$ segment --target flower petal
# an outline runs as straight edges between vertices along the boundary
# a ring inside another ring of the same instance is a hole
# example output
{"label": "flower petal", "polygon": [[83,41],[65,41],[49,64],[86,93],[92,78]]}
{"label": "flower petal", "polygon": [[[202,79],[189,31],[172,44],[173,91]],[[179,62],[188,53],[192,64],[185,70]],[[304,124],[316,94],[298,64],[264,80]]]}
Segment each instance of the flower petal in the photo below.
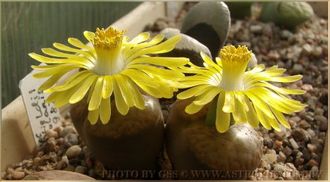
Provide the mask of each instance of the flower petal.
{"label": "flower petal", "polygon": [[292,94],[297,95],[304,94],[305,92],[304,90],[296,89],[290,89],[282,88],[278,87],[266,82],[260,82],[256,83],[250,86],[253,87],[266,87],[271,89],[281,94],[286,94],[284,95]]}
{"label": "flower petal", "polygon": [[197,105],[192,102],[192,103],[188,105],[185,109],[185,112],[189,114],[194,114],[200,111],[204,106],[202,105]]}
{"label": "flower petal", "polygon": [[155,79],[148,76],[143,72],[131,69],[128,69],[124,71],[121,73],[127,76],[139,87],[148,94],[152,96],[157,98],[162,97],[168,98],[171,97],[172,93],[169,93],[170,90],[168,88],[162,89],[160,82],[159,83],[155,82]]}
{"label": "flower petal", "polygon": [[96,110],[90,111],[88,113],[88,119],[92,125],[95,125],[97,123],[99,116],[99,111],[97,108]]}
{"label": "flower petal", "polygon": [[145,109],[145,103],[142,95],[135,84],[134,85],[133,81],[128,78],[127,79],[127,85],[128,89],[131,93],[132,98],[134,102],[134,106],[141,110]]}
{"label": "flower petal", "polygon": [[159,34],[155,36],[151,41],[138,44],[131,44],[127,43],[127,45],[124,45],[124,49],[123,50],[125,58],[126,59],[130,57],[135,53],[140,50],[144,48],[153,46],[159,43],[164,39],[164,35],[160,34]]}
{"label": "flower petal", "polygon": [[205,91],[202,95],[197,96],[195,100],[193,101],[195,105],[205,105],[213,100],[215,96],[217,96],[221,90],[219,87],[209,87],[209,89]]}
{"label": "flower petal", "polygon": [[216,121],[216,128],[218,132],[222,133],[226,132],[229,128],[230,124],[230,114],[225,112],[223,112],[223,108],[225,100],[225,93],[220,93],[218,99],[217,104]]}
{"label": "flower petal", "polygon": [[264,114],[264,118],[268,121],[272,128],[273,128],[277,131],[279,131],[277,132],[281,131],[280,125],[279,124],[276,120],[275,118],[270,118],[265,115]]}
{"label": "flower petal", "polygon": [[148,32],[144,32],[137,35],[137,36],[130,41],[128,42],[131,44],[138,44],[147,40],[150,38],[150,33]]}
{"label": "flower petal", "polygon": [[248,123],[253,127],[257,127],[259,124],[259,120],[257,116],[256,112],[251,103],[247,98],[245,98],[246,102],[245,102],[247,105],[249,109],[248,110],[246,113]]}
{"label": "flower petal", "polygon": [[83,99],[87,92],[90,88],[91,86],[97,78],[96,74],[91,76],[86,79],[86,81],[82,82],[79,88],[70,98],[69,103],[72,104],[76,103]]}
{"label": "flower petal", "polygon": [[89,76],[93,74],[85,69],[84,71],[78,72],[74,74],[69,78],[66,81],[63,85],[56,86],[52,88],[45,90],[45,92],[49,93],[53,92],[64,91],[69,89],[75,86],[80,83],[84,80]]}
{"label": "flower petal", "polygon": [[188,58],[180,57],[140,57],[131,61],[129,64],[149,64],[166,67],[173,68],[180,67],[188,63],[189,61],[189,59]]}
{"label": "flower petal", "polygon": [[235,119],[235,124],[244,123],[248,122],[247,121],[247,118],[245,110],[245,108],[244,108],[242,103],[237,98],[236,94],[234,94],[236,99],[235,100],[235,111],[232,113],[233,117],[234,121]]}
{"label": "flower petal", "polygon": [[140,65],[135,64],[131,65],[128,65],[128,68],[132,68],[140,70],[144,72],[150,76],[151,77],[158,76],[164,79],[170,80],[182,78],[184,77],[184,74],[180,72],[166,69],[158,68],[154,66],[144,65]]}
{"label": "flower petal", "polygon": [[111,101],[110,97],[105,98],[107,99],[102,99],[101,104],[99,110],[100,115],[100,119],[102,123],[102,124],[106,124],[110,121],[111,115]]}
{"label": "flower petal", "polygon": [[224,99],[225,97],[224,106],[222,108],[223,112],[230,113],[235,111],[235,104],[233,92],[229,91],[227,92],[225,92]]}
{"label": "flower petal", "polygon": [[91,111],[98,109],[101,103],[102,97],[102,91],[103,81],[104,77],[103,76],[99,76],[95,84],[94,89],[92,94],[91,99],[89,102],[88,110]]}
{"label": "flower petal", "polygon": [[75,87],[74,87],[64,92],[58,92],[60,93],[56,95],[53,101],[56,107],[59,108],[67,104],[69,104],[69,101],[70,97],[80,88],[77,86]]}
{"label": "flower petal", "polygon": [[268,105],[279,111],[287,114],[291,114],[294,112],[296,112],[302,110],[304,107],[305,106],[299,103],[301,102],[294,101],[294,100],[283,97],[263,87],[260,87],[256,88],[250,89],[255,95],[256,96],[261,99],[268,103],[272,103]]}
{"label": "flower petal", "polygon": [[244,92],[244,93],[252,102],[255,108],[257,108],[261,109],[261,111],[265,113],[268,117],[273,118],[274,118],[274,116],[270,110],[268,106],[265,102],[265,100],[261,99],[259,99],[257,95],[260,93],[256,91],[247,90],[249,91]]}
{"label": "flower petal", "polygon": [[267,80],[267,81],[278,82],[286,83],[293,82],[300,80],[302,77],[302,75],[292,75],[294,76],[279,77],[271,77],[268,79]]}
{"label": "flower petal", "polygon": [[70,47],[60,43],[53,43],[53,46],[58,49],[64,51],[72,52],[81,54],[88,58],[93,58],[93,56],[94,56],[92,52],[87,51],[83,50]]}
{"label": "flower petal", "polygon": [[76,69],[80,67],[76,65],[70,65],[62,64],[64,65],[59,65],[55,67],[51,68],[50,68],[45,71],[38,72],[34,74],[33,75],[34,78],[44,78],[49,77],[55,74],[68,72],[74,69]]}
{"label": "flower petal", "polygon": [[[79,67],[88,69],[91,64],[90,63],[86,58],[76,56],[78,57],[75,58],[63,59],[48,57],[34,53],[29,53],[28,55],[32,58],[42,63],[53,64],[68,64],[66,65],[72,64],[76,64],[76,67]],[[48,69],[50,69],[57,66],[58,65],[43,65],[41,66],[32,66],[35,70],[36,68],[40,70],[43,68]]]}
{"label": "flower petal", "polygon": [[118,83],[115,77],[117,76],[115,75],[114,74],[113,84],[114,88],[114,92],[115,100],[116,107],[118,111],[121,115],[126,115],[128,113],[129,107],[126,103],[122,94],[118,85]]}
{"label": "flower petal", "polygon": [[132,54],[128,59],[128,61],[132,60],[142,55],[152,54],[156,54],[165,53],[170,51],[175,48],[175,45],[181,40],[181,36],[180,35],[176,35],[165,41],[157,45],[145,48],[138,51]]}
{"label": "flower petal", "polygon": [[108,75],[106,76],[104,76],[103,85],[102,91],[102,95],[103,99],[105,99],[111,96],[113,91],[113,83],[112,76]]}
{"label": "flower petal", "polygon": [[68,42],[72,45],[78,48],[87,50],[91,52],[95,51],[92,47],[88,46],[80,41],[79,39],[75,38],[68,38]]}
{"label": "flower petal", "polygon": [[205,63],[209,66],[207,67],[213,67],[218,71],[220,72],[221,70],[222,72],[222,68],[214,62],[213,61],[211,58],[204,53],[202,52],[200,52],[200,54]]}
{"label": "flower petal", "polygon": [[279,122],[285,127],[287,128],[291,128],[290,124],[288,122],[285,118],[283,114],[275,109],[272,109],[272,111],[276,117]]}
{"label": "flower petal", "polygon": [[84,33],[83,33],[85,37],[89,42],[93,43],[94,37],[95,37],[95,33],[93,32],[88,31],[84,31]]}
{"label": "flower petal", "polygon": [[45,90],[53,86],[64,74],[65,73],[57,73],[59,74],[55,74],[53,75],[42,84],[38,89],[41,90]]}
{"label": "flower petal", "polygon": [[182,100],[185,99],[200,95],[201,94],[202,94],[206,91],[209,86],[210,88],[210,86],[205,84],[203,85],[199,85],[195,87],[193,87],[184,91],[180,92],[177,96],[177,98]]}
{"label": "flower petal", "polygon": [[116,82],[120,90],[121,94],[122,95],[125,102],[128,106],[129,107],[133,106],[134,104],[133,96],[131,92],[133,91],[131,90],[129,90],[127,84],[129,84],[127,80],[129,79],[125,76],[123,76],[119,74],[117,76],[116,74],[115,80],[116,78]]}
{"label": "flower petal", "polygon": [[271,128],[271,126],[269,122],[265,119],[264,115],[260,109],[258,107],[254,106],[257,116],[259,120],[262,125],[262,126],[268,130],[272,129]]}

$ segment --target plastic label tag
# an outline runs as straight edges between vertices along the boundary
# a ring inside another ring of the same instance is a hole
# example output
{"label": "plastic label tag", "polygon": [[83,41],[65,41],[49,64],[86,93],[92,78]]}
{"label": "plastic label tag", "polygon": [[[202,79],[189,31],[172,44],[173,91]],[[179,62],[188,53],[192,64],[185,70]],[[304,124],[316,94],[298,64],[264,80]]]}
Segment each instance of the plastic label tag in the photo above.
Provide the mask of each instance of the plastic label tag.
{"label": "plastic label tag", "polygon": [[52,103],[46,103],[46,99],[48,94],[38,90],[39,86],[48,78],[42,79],[38,79],[31,77],[37,71],[32,71],[20,81],[19,86],[20,90],[23,100],[28,116],[36,144],[39,145],[44,136],[46,131],[61,125],[61,116],[58,109]]}

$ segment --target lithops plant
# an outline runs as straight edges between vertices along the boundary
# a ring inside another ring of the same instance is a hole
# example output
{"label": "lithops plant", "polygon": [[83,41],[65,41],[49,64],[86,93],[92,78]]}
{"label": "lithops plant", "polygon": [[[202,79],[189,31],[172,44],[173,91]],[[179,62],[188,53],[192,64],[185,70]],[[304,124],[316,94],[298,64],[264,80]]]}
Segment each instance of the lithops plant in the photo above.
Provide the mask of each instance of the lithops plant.
{"label": "lithops plant", "polygon": [[227,38],[230,25],[230,13],[228,8],[226,4],[222,2],[218,1],[204,1],[200,2],[193,7],[191,9],[187,14],[182,23],[181,32],[194,38],[203,44],[208,47],[213,57],[217,56],[217,51],[223,46]]}
{"label": "lithops plant", "polygon": [[309,4],[305,2],[285,1],[280,1],[278,2],[267,2],[263,3],[262,11],[261,12],[260,19],[263,21],[270,21],[280,26],[291,29],[295,28],[298,25],[306,21],[311,18],[314,14],[313,9]]}
{"label": "lithops plant", "polygon": [[[248,64],[252,57],[252,52],[245,46],[236,46],[229,45],[221,49],[218,56],[215,61],[203,53],[200,54],[204,61],[204,67],[200,67],[190,63],[190,67],[185,69],[185,72],[193,75],[185,77],[181,82],[183,88],[189,88],[176,96],[180,101],[175,102],[170,111],[167,122],[166,137],[168,155],[172,162],[173,166],[176,170],[215,170],[229,173],[230,175],[225,175],[218,178],[223,178],[230,179],[234,178],[243,179],[247,177],[249,172],[253,171],[258,165],[261,159],[262,149],[262,141],[252,127],[258,127],[259,123],[268,130],[274,128],[277,132],[281,129],[280,125],[290,129],[290,125],[285,118],[283,114],[290,114],[303,110],[305,105],[287,96],[293,94],[303,94],[304,91],[296,89],[288,89],[275,86],[271,82],[287,83],[296,81],[301,79],[302,75],[287,76],[283,76],[285,69],[274,66],[266,69],[264,65],[260,64],[255,66],[251,69],[247,69]],[[183,178],[188,178],[192,176],[179,176]],[[212,175],[205,178],[215,178]]]}
{"label": "lithops plant", "polygon": [[197,40],[192,37],[185,34],[181,33],[179,29],[171,28],[167,28],[163,30],[162,29],[161,34],[163,34],[166,39],[170,39],[171,37],[179,35],[181,36],[181,40],[177,43],[174,49],[170,52],[164,54],[164,55],[168,56],[183,57],[187,57],[194,64],[199,65],[197,66],[202,66],[203,61],[199,54],[200,52],[204,52],[207,55],[211,57],[211,54],[208,48]]}
{"label": "lithops plant", "polygon": [[[157,169],[157,158],[161,151],[163,144],[163,134],[164,126],[162,113],[157,98],[171,98],[177,89],[178,80],[183,78],[184,74],[178,70],[190,60],[186,58],[170,57],[156,57],[152,55],[170,52],[180,40],[180,36],[174,36],[163,42],[164,36],[160,34],[150,39],[149,33],[142,33],[131,40],[125,36],[123,31],[111,27],[107,29],[98,29],[94,32],[85,31],[84,36],[90,42],[91,46],[86,45],[76,38],[69,38],[68,41],[73,47],[58,43],[53,44],[56,49],[46,48],[41,51],[48,56],[32,53],[28,55],[45,65],[31,66],[36,70],[40,70],[33,77],[40,78],[48,78],[39,89],[50,94],[46,101],[54,102],[56,107],[60,107],[67,104],[71,104],[71,115],[73,123],[89,148],[102,163],[110,169],[135,170]],[[72,71],[76,72],[65,79],[63,83],[57,82],[61,77]]]}
{"label": "lithops plant", "polygon": [[243,19],[247,17],[251,16],[251,7],[253,3],[254,2],[248,1],[232,1],[230,2],[226,2],[227,5],[230,11],[230,14],[232,18]]}

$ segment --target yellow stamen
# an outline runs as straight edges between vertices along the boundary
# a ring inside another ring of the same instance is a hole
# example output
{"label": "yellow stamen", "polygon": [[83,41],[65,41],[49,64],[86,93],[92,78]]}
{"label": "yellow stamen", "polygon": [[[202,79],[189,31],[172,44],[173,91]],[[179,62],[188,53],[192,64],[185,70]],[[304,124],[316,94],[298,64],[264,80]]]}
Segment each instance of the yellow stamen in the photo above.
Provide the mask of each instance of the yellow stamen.
{"label": "yellow stamen", "polygon": [[233,67],[239,69],[244,69],[241,71],[245,71],[246,67],[252,56],[252,52],[248,50],[248,49],[245,45],[241,46],[240,44],[237,48],[235,46],[229,45],[230,46],[226,46],[220,50],[219,55],[222,61],[224,67]]}
{"label": "yellow stamen", "polygon": [[109,27],[108,29],[101,28],[101,29],[97,28],[96,30],[94,40],[93,38],[92,43],[95,49],[97,56],[97,58],[94,69],[93,69],[97,74],[102,75],[110,75],[115,74],[122,70],[123,66],[124,68],[124,63],[121,59],[121,50],[124,31],[120,31],[113,28],[114,27]]}
{"label": "yellow stamen", "polygon": [[243,84],[240,82],[242,82],[241,78],[252,56],[252,52],[248,50],[248,49],[245,45],[236,47],[231,45],[222,48],[219,52],[219,57],[221,58],[223,69],[223,79],[220,85],[222,87],[226,90],[238,90],[242,89]]}
{"label": "yellow stamen", "polygon": [[118,47],[121,43],[123,36],[124,31],[120,31],[115,29],[111,27],[109,27],[109,28],[105,30],[104,28],[99,29],[99,28],[96,29],[95,36],[93,40],[93,44],[95,48],[108,49],[113,49]]}

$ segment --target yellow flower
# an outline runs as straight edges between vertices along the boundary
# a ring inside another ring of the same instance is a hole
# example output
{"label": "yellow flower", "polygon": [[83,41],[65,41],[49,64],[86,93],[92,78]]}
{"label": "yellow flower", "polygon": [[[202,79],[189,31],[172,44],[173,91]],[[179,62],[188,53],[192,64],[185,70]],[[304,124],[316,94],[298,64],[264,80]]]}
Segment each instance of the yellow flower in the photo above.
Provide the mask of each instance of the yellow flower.
{"label": "yellow flower", "polygon": [[[301,79],[302,75],[287,76],[283,76],[285,69],[279,68],[275,66],[265,69],[265,66],[261,64],[246,72],[247,66],[252,56],[252,52],[248,50],[246,46],[240,46],[236,47],[229,45],[220,50],[219,55],[216,59],[216,63],[204,53],[200,53],[204,61],[204,67],[200,67],[190,64],[190,68],[185,68],[185,72],[190,73],[194,73],[195,75],[184,78],[182,82],[184,88],[190,88],[177,95],[177,99],[185,99],[194,97],[194,101],[185,108],[185,111],[190,114],[197,113],[205,105],[211,102],[212,100],[217,101],[214,105],[216,107],[215,111],[215,121],[216,129],[221,133],[227,131],[230,125],[231,117],[235,123],[248,123],[254,127],[258,127],[259,121],[267,129],[273,128],[280,132],[280,124],[288,128],[290,126],[283,114],[291,114],[302,110],[305,106],[298,101],[288,98],[287,95],[292,94],[304,94],[303,90],[280,88],[268,82],[280,82],[284,83],[293,82]],[[214,100],[217,96],[217,100]]]}
{"label": "yellow flower", "polygon": [[[162,57],[150,57],[153,55],[171,51],[180,40],[180,36],[175,36],[163,42],[164,36],[160,34],[151,39],[149,33],[141,33],[136,37],[129,41],[123,32],[111,27],[105,30],[97,28],[95,33],[87,31],[83,32],[85,37],[91,44],[91,46],[86,45],[76,38],[69,38],[68,41],[73,47],[58,43],[52,45],[59,50],[51,48],[45,48],[41,51],[48,56],[45,56],[30,52],[29,56],[38,61],[45,64],[38,66],[32,66],[33,69],[41,71],[33,75],[36,78],[43,78],[50,77],[38,88],[50,94],[46,101],[50,102],[54,102],[58,108],[66,104],[73,104],[79,102],[87,95],[88,107],[89,112],[88,118],[91,123],[95,124],[99,117],[103,124],[107,124],[111,116],[111,96],[113,95],[117,110],[123,115],[127,114],[130,107],[135,107],[140,109],[144,109],[145,105],[142,93],[145,93],[157,98],[163,97],[167,98],[171,98],[176,90],[177,80],[185,76],[178,68],[188,63],[188,58]],[[57,81],[69,72],[73,73],[62,84]]]}

